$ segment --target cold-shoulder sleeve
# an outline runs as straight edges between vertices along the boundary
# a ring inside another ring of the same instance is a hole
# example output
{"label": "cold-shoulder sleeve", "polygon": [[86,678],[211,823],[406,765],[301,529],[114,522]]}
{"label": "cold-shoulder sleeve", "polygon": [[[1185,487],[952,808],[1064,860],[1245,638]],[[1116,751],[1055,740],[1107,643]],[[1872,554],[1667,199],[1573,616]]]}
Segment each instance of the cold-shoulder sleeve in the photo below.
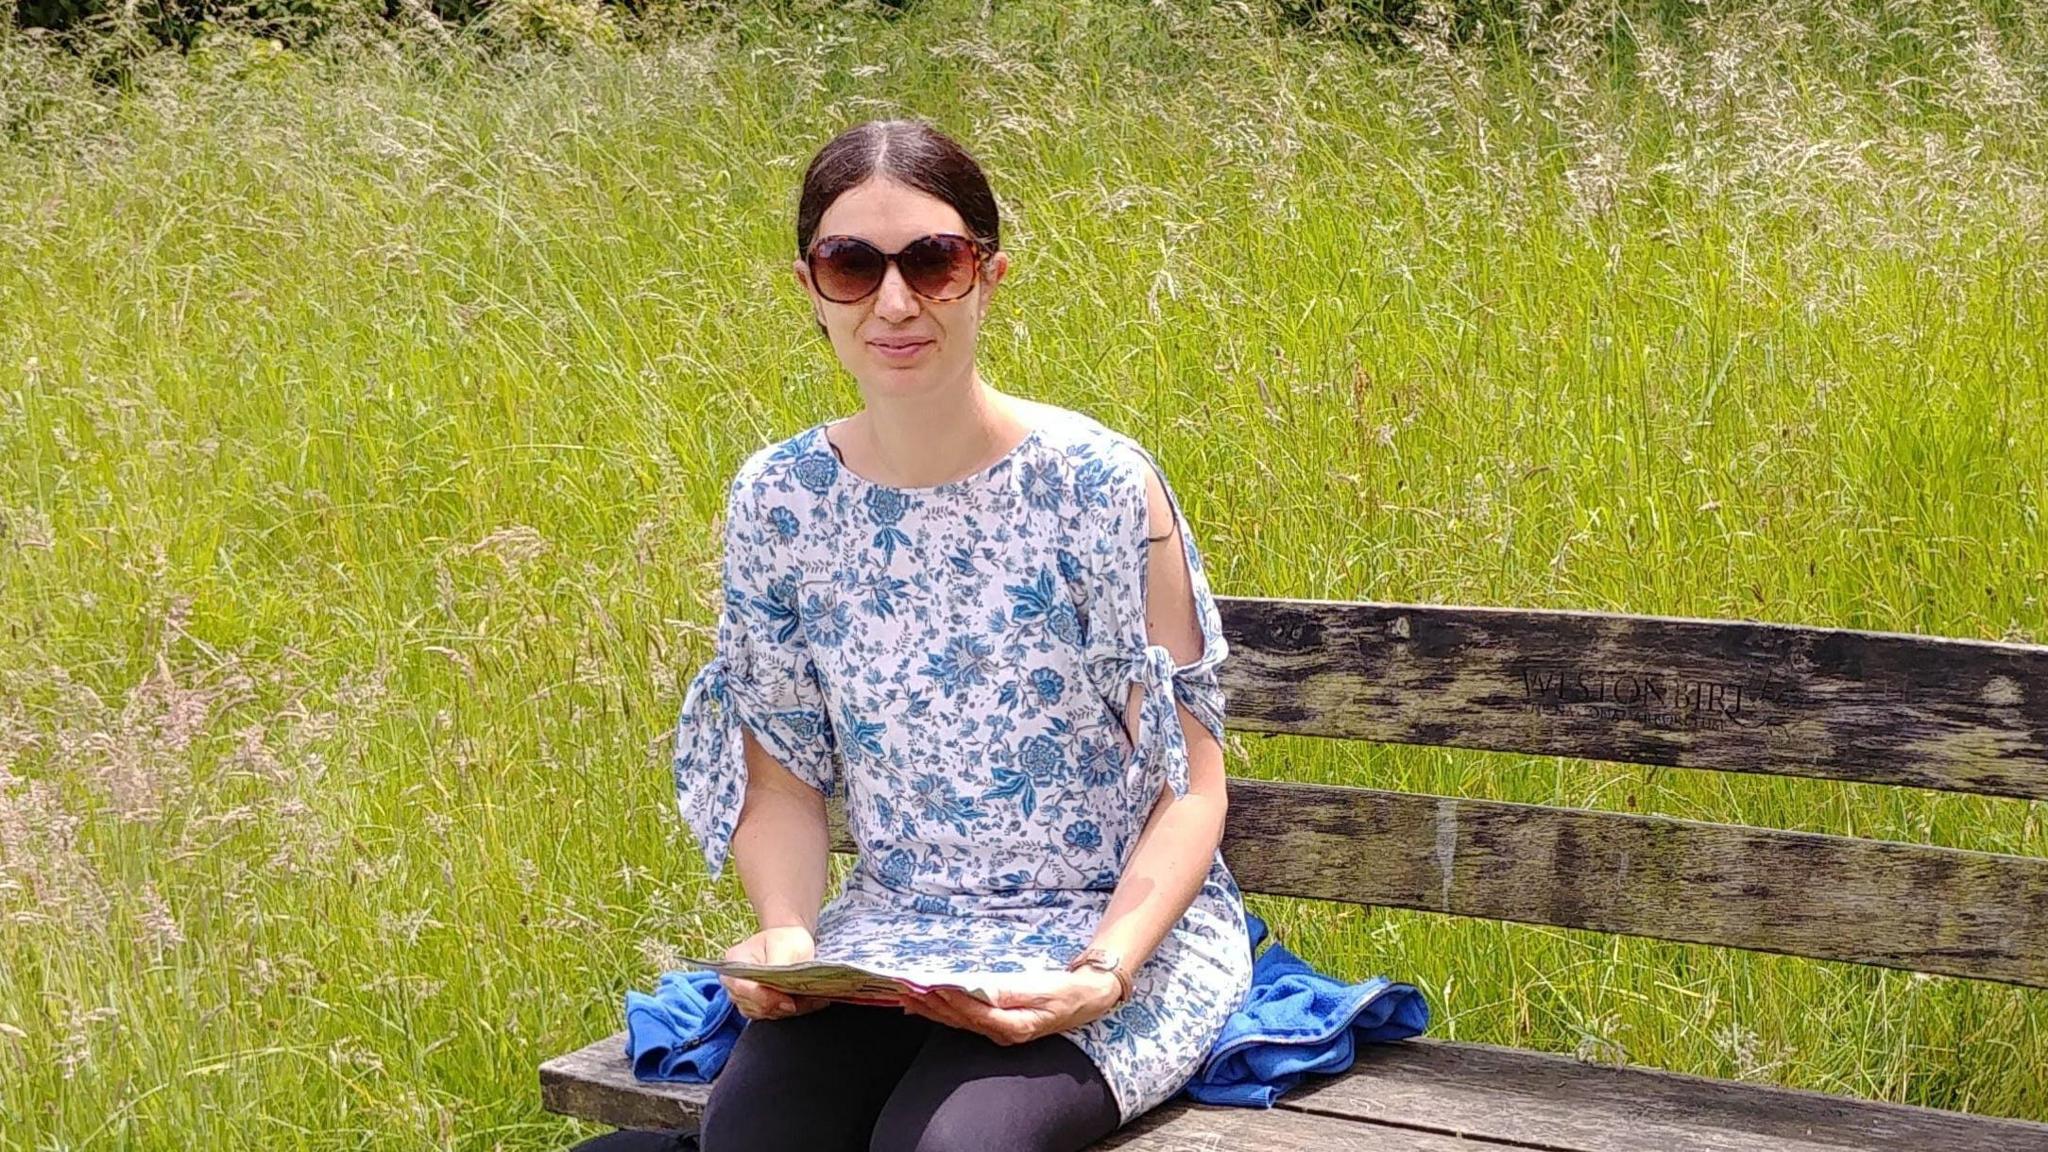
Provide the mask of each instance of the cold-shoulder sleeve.
{"label": "cold-shoulder sleeve", "polygon": [[672,766],[680,815],[696,837],[713,878],[721,873],[745,794],[747,778],[742,726],[753,731],[764,752],[828,796],[835,786],[835,742],[818,673],[804,642],[798,603],[798,567],[765,506],[775,497],[760,490],[745,466],[728,489],[724,528],[723,605],[716,629],[715,655],[695,673],[686,691],[676,727]]}
{"label": "cold-shoulder sleeve", "polygon": [[[1108,506],[1102,521],[1102,536],[1091,550],[1093,565],[1085,646],[1089,679],[1121,726],[1131,682],[1144,684],[1135,746],[1124,775],[1127,786],[1144,786],[1143,796],[1155,796],[1161,783],[1183,796],[1189,785],[1188,748],[1175,705],[1180,704],[1221,742],[1224,734],[1224,696],[1216,671],[1229,652],[1199,550],[1171,485],[1151,453],[1132,441],[1125,443],[1122,462],[1111,469],[1116,481],[1105,486]],[[1187,664],[1178,664],[1167,646],[1150,642],[1145,606],[1150,556],[1147,488],[1144,469],[1157,471],[1176,524],[1202,639],[1201,655]]]}

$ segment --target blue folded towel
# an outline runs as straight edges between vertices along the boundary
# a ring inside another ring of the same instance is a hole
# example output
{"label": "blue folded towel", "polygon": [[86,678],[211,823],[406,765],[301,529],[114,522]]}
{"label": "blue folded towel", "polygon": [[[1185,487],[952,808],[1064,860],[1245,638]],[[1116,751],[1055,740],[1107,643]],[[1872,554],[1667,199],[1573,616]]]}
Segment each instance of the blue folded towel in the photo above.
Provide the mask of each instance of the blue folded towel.
{"label": "blue folded towel", "polygon": [[[1310,1073],[1338,1073],[1353,1064],[1357,1044],[1393,1041],[1420,1034],[1428,1023],[1428,1008],[1416,988],[1381,977],[1349,986],[1317,972],[1276,942],[1255,957],[1251,988],[1182,1093],[1204,1103],[1266,1108]],[[722,1069],[744,1024],[714,972],[692,971],[662,974],[655,995],[626,992],[626,1053],[637,1079],[707,1083]],[[1249,945],[1255,953],[1267,934],[1267,925],[1247,911]]]}
{"label": "blue folded towel", "polygon": [[[1311,1073],[1332,1074],[1352,1066],[1358,1044],[1394,1041],[1420,1034],[1428,1024],[1428,1008],[1417,988],[1380,977],[1349,986],[1318,972],[1276,941],[1255,958],[1251,986],[1243,1003],[1231,1016],[1204,1061],[1182,1092],[1202,1103],[1270,1108],[1278,1097]],[[1247,912],[1251,948],[1255,951],[1268,932],[1262,919]]]}

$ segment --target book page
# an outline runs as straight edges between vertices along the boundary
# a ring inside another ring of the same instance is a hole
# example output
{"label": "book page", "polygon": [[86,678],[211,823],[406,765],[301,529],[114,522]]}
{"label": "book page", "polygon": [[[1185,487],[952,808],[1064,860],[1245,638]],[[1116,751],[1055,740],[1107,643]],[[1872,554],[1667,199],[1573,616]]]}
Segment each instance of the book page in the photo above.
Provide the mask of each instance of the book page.
{"label": "book page", "polygon": [[717,961],[684,957],[681,962],[691,967],[758,982],[786,993],[856,1001],[893,1003],[904,990],[927,990],[941,986],[959,989],[988,1003],[995,1003],[995,987],[985,974],[961,973],[897,973],[850,963],[814,960],[782,965],[766,965],[737,961]]}

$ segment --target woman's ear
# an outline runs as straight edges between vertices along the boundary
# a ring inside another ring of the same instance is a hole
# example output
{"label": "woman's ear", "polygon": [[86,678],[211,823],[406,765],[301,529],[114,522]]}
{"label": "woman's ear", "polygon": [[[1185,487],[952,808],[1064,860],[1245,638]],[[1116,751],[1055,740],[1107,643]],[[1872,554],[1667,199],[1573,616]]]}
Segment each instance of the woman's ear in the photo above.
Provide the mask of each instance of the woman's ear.
{"label": "woman's ear", "polygon": [[992,304],[995,289],[1007,272],[1009,261],[1007,253],[999,251],[990,258],[983,274],[980,289],[980,305],[977,318],[977,323],[984,320]]}
{"label": "woman's ear", "polygon": [[822,311],[810,284],[807,265],[801,258],[792,262],[792,272],[812,306],[814,318],[818,331],[829,339],[829,333],[823,320]]}

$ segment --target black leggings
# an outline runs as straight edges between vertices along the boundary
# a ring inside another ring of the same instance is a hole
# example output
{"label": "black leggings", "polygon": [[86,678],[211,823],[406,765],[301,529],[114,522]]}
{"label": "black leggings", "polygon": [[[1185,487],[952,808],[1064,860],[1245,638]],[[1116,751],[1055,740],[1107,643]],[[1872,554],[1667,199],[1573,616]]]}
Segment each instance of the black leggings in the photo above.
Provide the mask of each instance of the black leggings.
{"label": "black leggings", "polygon": [[[1074,1043],[1056,1034],[1011,1047],[894,1008],[834,1003],[813,1013],[747,1023],[726,1066],[713,1081],[700,1135],[702,1152],[1077,1152],[1118,1127],[1119,1107],[1098,1068]],[[618,1133],[581,1147],[610,1152],[666,1152],[677,1145],[672,1135]]]}

